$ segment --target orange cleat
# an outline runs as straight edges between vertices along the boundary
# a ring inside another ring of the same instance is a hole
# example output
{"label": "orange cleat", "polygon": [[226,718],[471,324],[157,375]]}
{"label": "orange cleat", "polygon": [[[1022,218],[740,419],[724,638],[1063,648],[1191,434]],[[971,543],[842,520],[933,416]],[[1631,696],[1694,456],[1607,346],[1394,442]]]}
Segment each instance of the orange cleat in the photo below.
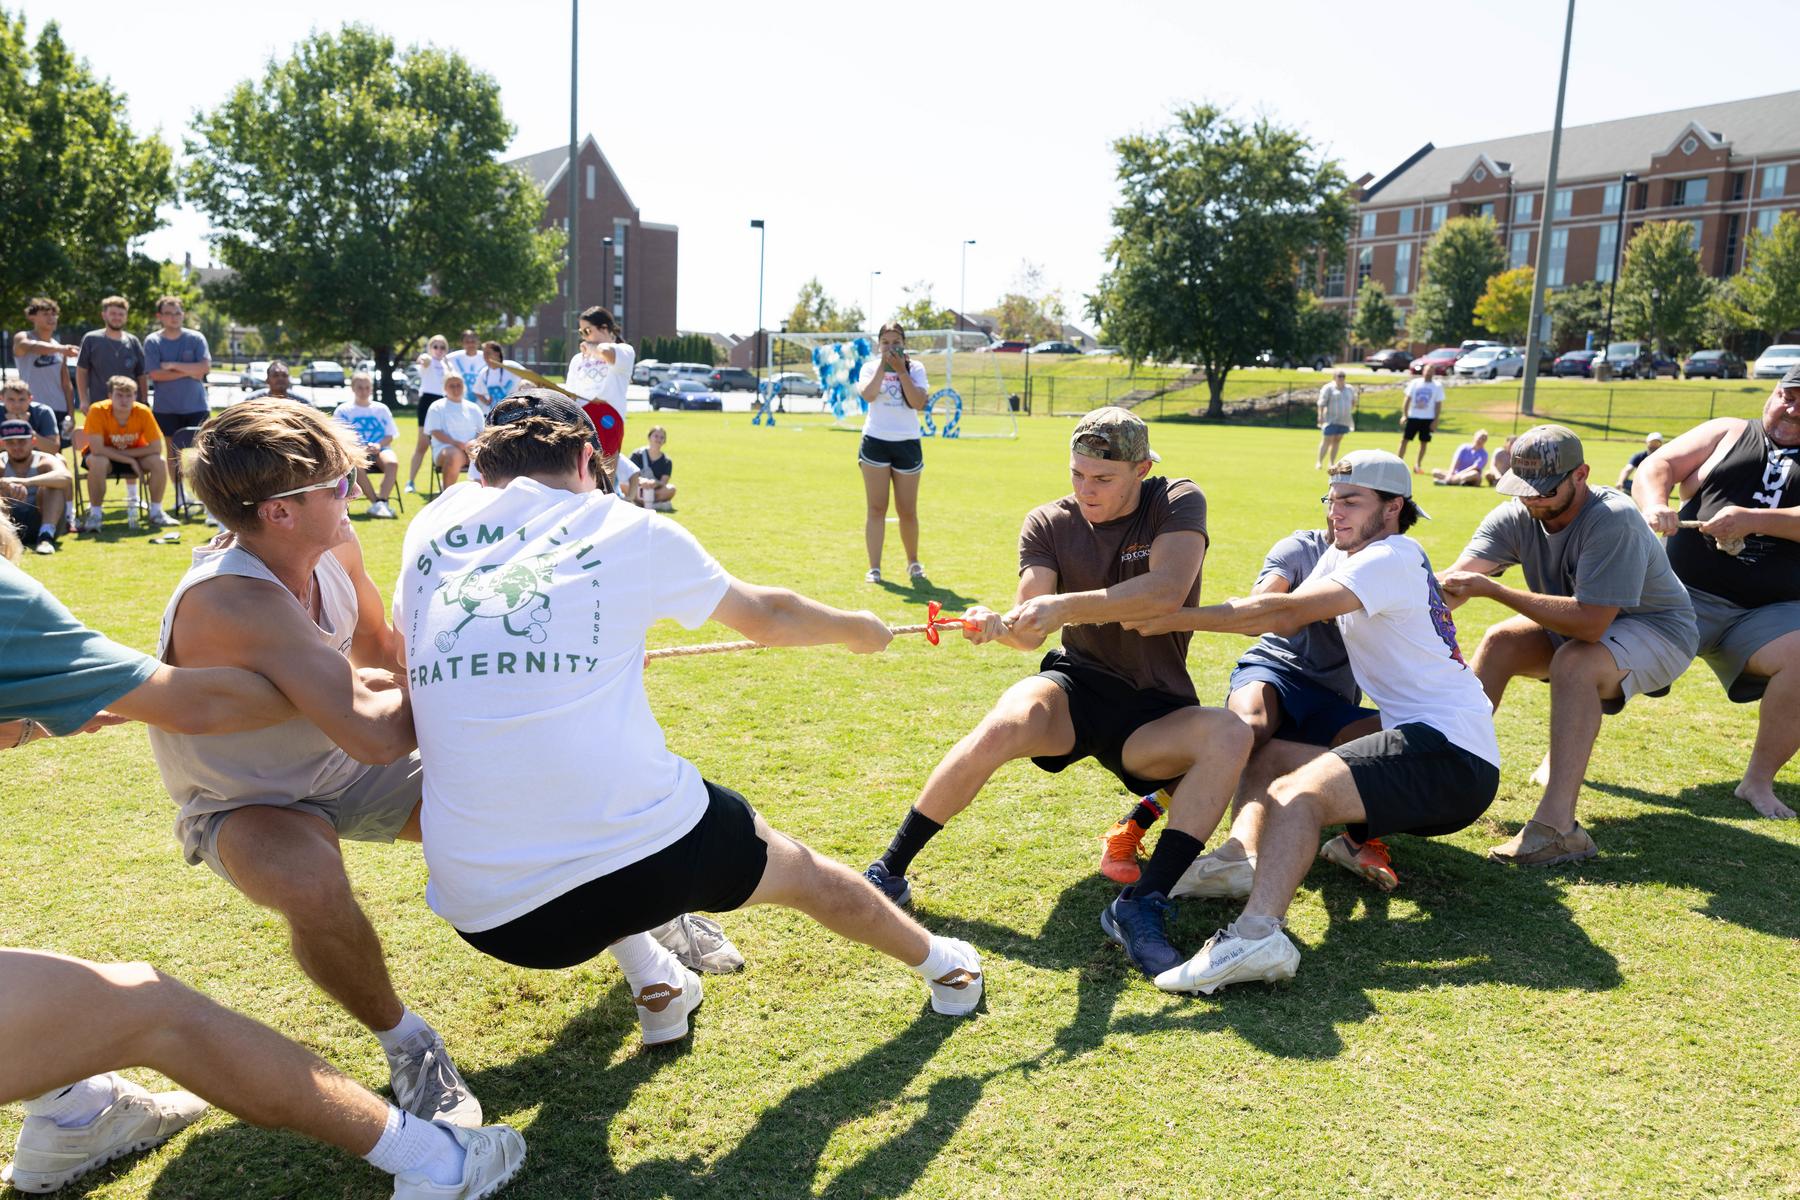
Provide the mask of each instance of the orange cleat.
{"label": "orange cleat", "polygon": [[1122,819],[1113,825],[1101,839],[1103,846],[1099,869],[1106,878],[1122,885],[1132,885],[1140,879],[1141,871],[1138,862],[1138,851],[1146,831],[1130,819]]}
{"label": "orange cleat", "polygon": [[1372,838],[1358,846],[1346,835],[1341,834],[1322,845],[1320,857],[1363,877],[1385,892],[1393,891],[1400,882],[1391,864],[1390,852],[1382,841]]}

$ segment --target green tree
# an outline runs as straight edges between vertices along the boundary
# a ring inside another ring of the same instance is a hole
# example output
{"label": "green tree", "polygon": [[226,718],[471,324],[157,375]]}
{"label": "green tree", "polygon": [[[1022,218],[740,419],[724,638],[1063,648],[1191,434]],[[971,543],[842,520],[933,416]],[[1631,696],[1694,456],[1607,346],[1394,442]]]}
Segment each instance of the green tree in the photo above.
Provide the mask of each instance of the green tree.
{"label": "green tree", "polygon": [[1617,293],[1614,325],[1628,338],[1653,341],[1660,349],[1689,346],[1699,336],[1711,290],[1711,282],[1704,273],[1693,239],[1693,228],[1686,220],[1645,223],[1627,245]]}
{"label": "green tree", "polygon": [[932,297],[933,286],[931,282],[921,280],[901,287],[906,299],[895,311],[892,317],[908,330],[939,329],[950,329],[956,326],[955,314],[936,304]]}
{"label": "green tree", "polygon": [[23,21],[0,9],[0,225],[6,244],[0,255],[0,312],[18,320],[28,298],[42,293],[58,299],[67,321],[98,324],[98,299],[116,292],[131,300],[134,312],[147,312],[158,277],[158,263],[131,248],[134,242],[159,227],[158,206],[176,198],[171,151],[157,136],[135,136],[126,122],[125,99],[72,54],[55,23],[45,24],[32,44]]}
{"label": "green tree", "polygon": [[[1523,344],[1529,328],[1535,270],[1528,266],[1521,266],[1493,276],[1475,306],[1473,314],[1482,327],[1510,344]],[[1545,289],[1547,301],[1550,289]]]}
{"label": "green tree", "polygon": [[1179,108],[1173,125],[1158,133],[1129,135],[1114,142],[1123,194],[1111,217],[1116,231],[1107,248],[1110,269],[1089,301],[1089,312],[1134,360],[1196,361],[1205,366],[1210,395],[1207,416],[1222,417],[1227,373],[1267,348],[1283,354],[1294,350],[1301,304],[1298,280],[1303,256],[1341,253],[1352,210],[1346,180],[1337,162],[1317,156],[1305,136],[1262,117],[1247,125],[1210,104]]}
{"label": "green tree", "polygon": [[[184,325],[199,331],[207,340],[214,360],[225,358],[227,348],[230,319],[220,306],[208,298],[199,283],[180,266],[172,262],[164,262],[159,265],[158,277],[151,302],[163,295],[173,295],[181,299],[185,312]],[[146,329],[156,328],[155,310],[147,304],[141,315]]]}
{"label": "green tree", "polygon": [[787,331],[798,333],[851,331],[861,329],[866,321],[861,308],[853,305],[845,306],[827,294],[816,275],[801,286],[795,302],[786,319]]}
{"label": "green tree", "polygon": [[496,81],[453,52],[425,46],[398,52],[391,37],[354,24],[336,33],[314,34],[287,58],[237,86],[217,108],[196,117],[186,178],[189,197],[213,221],[218,257],[236,273],[217,298],[241,319],[259,324],[280,317],[302,344],[371,344],[386,388],[388,362],[434,330],[465,327],[496,331],[554,294],[563,233],[539,228],[545,204],[532,179],[498,159],[511,137]]}
{"label": "green tree", "polygon": [[1344,343],[1347,329],[1347,316],[1341,307],[1324,305],[1314,293],[1302,291],[1297,315],[1293,357],[1297,362],[1308,363],[1319,355],[1335,357]]}
{"label": "green tree", "polygon": [[1699,338],[1705,347],[1724,348],[1732,338],[1755,324],[1745,310],[1741,288],[1742,275],[1730,279],[1709,281],[1711,286],[1699,326]]}
{"label": "green tree", "polygon": [[1568,286],[1550,294],[1549,305],[1552,327],[1551,348],[1559,352],[1571,350],[1585,345],[1587,336],[1591,331],[1597,339],[1604,334],[1608,292],[1607,285],[1590,280]]}
{"label": "green tree", "polygon": [[1399,328],[1398,312],[1388,298],[1386,290],[1378,281],[1371,278],[1364,282],[1356,297],[1352,336],[1358,344],[1372,351],[1389,347]]}
{"label": "green tree", "polygon": [[1768,234],[1753,233],[1747,245],[1745,270],[1736,278],[1734,302],[1743,327],[1756,329],[1774,339],[1779,339],[1790,330],[1800,327],[1800,213],[1790,211],[1782,213]]}
{"label": "green tree", "polygon": [[1415,341],[1455,344],[1477,333],[1475,307],[1492,277],[1506,268],[1506,257],[1492,217],[1460,217],[1446,221],[1428,244],[1421,258],[1421,277],[1409,323],[1409,332]]}

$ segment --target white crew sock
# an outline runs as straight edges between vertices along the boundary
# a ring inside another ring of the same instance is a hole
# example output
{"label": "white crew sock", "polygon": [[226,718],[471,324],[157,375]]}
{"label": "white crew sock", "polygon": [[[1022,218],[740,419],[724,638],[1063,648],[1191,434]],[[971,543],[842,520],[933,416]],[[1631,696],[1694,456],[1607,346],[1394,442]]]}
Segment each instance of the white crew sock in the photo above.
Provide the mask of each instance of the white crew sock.
{"label": "white crew sock", "polygon": [[134,479],[126,482],[126,488],[128,504],[135,506],[140,502],[139,489],[137,482]]}
{"label": "white crew sock", "polygon": [[674,982],[682,978],[682,967],[677,957],[646,933],[639,933],[614,942],[608,949],[618,963],[634,993],[640,992],[650,984]]}
{"label": "white crew sock", "polygon": [[926,958],[920,963],[910,968],[927,981],[935,981],[961,965],[960,955],[949,939],[934,934],[930,936],[930,945]]}
{"label": "white crew sock", "polygon": [[391,1056],[398,1053],[403,1044],[419,1034],[431,1032],[431,1027],[420,1017],[409,1008],[403,1010],[403,1015],[399,1022],[393,1029],[386,1031],[376,1031],[376,1035],[384,1051]]}
{"label": "white crew sock", "polygon": [[89,1125],[115,1100],[115,1088],[110,1073],[86,1078],[65,1088],[55,1089],[35,1099],[24,1101],[23,1107],[27,1115],[53,1120],[59,1127],[74,1128]]}
{"label": "white crew sock", "polygon": [[163,504],[156,502],[152,502],[149,507],[150,514],[154,517],[163,515]]}
{"label": "white crew sock", "polygon": [[1242,915],[1228,927],[1227,933],[1246,940],[1259,940],[1271,936],[1282,928],[1281,919],[1265,916],[1246,915]]}
{"label": "white crew sock", "polygon": [[461,1144],[447,1128],[407,1113],[389,1104],[385,1129],[377,1143],[364,1157],[371,1164],[392,1175],[421,1170],[434,1184],[445,1186],[458,1184],[463,1177],[465,1152]]}

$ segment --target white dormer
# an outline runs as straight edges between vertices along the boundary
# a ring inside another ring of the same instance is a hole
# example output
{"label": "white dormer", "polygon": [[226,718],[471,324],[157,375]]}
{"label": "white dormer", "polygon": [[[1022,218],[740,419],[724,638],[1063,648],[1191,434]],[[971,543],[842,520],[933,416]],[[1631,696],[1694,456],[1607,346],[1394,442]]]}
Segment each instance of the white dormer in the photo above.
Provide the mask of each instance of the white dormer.
{"label": "white dormer", "polygon": [[1694,121],[1689,121],[1657,157],[1666,157],[1678,152],[1684,156],[1690,156],[1703,148],[1713,150],[1725,149],[1730,143]]}
{"label": "white dormer", "polygon": [[1511,174],[1511,164],[1498,162],[1484,153],[1477,156],[1458,182],[1470,182],[1481,184],[1492,178],[1503,179]]}

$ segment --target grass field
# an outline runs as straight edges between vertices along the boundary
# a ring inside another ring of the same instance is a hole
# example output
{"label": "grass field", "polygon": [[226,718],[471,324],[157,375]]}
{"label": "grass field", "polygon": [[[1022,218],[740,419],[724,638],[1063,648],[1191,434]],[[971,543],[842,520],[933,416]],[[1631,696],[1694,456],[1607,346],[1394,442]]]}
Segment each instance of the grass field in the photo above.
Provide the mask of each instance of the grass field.
{"label": "grass field", "polygon": [[[986,1011],[962,1023],[933,1016],[918,982],[873,953],[821,934],[796,915],[767,909],[724,918],[751,967],[709,982],[691,1041],[670,1051],[641,1052],[624,981],[607,960],[557,974],[520,971],[476,955],[423,906],[424,868],[416,847],[350,845],[346,859],[404,997],[441,1030],[489,1114],[524,1131],[531,1154],[509,1197],[1261,1196],[1756,1197],[1800,1195],[1799,826],[1762,822],[1731,795],[1754,733],[1755,709],[1727,704],[1709,671],[1693,668],[1665,699],[1636,702],[1604,728],[1580,808],[1603,853],[1573,868],[1509,872],[1480,857],[1524,821],[1537,797],[1525,778],[1546,748],[1547,689],[1518,684],[1498,719],[1505,764],[1499,801],[1479,824],[1445,840],[1392,839],[1401,888],[1388,897],[1321,863],[1291,912],[1302,968],[1289,988],[1238,987],[1210,1000],[1168,997],[1128,968],[1095,920],[1114,890],[1096,874],[1096,835],[1124,809],[1122,789],[1091,762],[1052,776],[1015,763],[919,858],[913,877],[921,920],[982,949],[989,977]],[[177,856],[167,801],[140,729],[123,728],[6,755],[0,942],[114,960],[144,958],[303,1042],[377,1090],[387,1077],[376,1041],[313,989],[289,957],[282,923]],[[645,680],[672,747],[752,799],[772,822],[859,868],[883,847],[932,765],[1035,657],[909,638],[867,659],[824,648],[659,662]],[[1023,512],[1066,491],[1066,421],[1024,420],[1018,440],[929,442],[921,508],[931,589],[863,584],[861,491],[851,437],[800,420],[761,430],[739,415],[666,414],[685,524],[736,574],[913,622],[927,600],[1009,602]],[[1211,500],[1207,599],[1244,594],[1269,543],[1319,519],[1311,431],[1166,422],[1153,427],[1167,473],[1195,477]],[[103,1171],[75,1195],[175,1198],[387,1196],[387,1178],[349,1156],[214,1114],[161,1149]],[[25,564],[87,622],[146,649],[200,527],[175,548],[125,534],[108,534]],[[1491,491],[1429,489],[1418,537],[1444,566],[1496,498]],[[1218,698],[1243,638],[1197,636],[1189,663],[1204,698]],[[356,519],[382,588],[397,575],[401,524]],[[1175,941],[1193,949],[1235,910],[1211,900],[1180,905]],[[1465,653],[1503,609],[1479,600],[1457,613]],[[716,627],[653,630],[652,644],[730,636]],[[1630,447],[1595,446],[1596,477],[1613,476]],[[1351,435],[1345,447],[1391,446],[1386,432]],[[0,1140],[16,1135],[15,1108],[0,1110]],[[1792,805],[1800,778],[1790,766],[1778,786]],[[904,564],[890,532],[889,573]]]}

